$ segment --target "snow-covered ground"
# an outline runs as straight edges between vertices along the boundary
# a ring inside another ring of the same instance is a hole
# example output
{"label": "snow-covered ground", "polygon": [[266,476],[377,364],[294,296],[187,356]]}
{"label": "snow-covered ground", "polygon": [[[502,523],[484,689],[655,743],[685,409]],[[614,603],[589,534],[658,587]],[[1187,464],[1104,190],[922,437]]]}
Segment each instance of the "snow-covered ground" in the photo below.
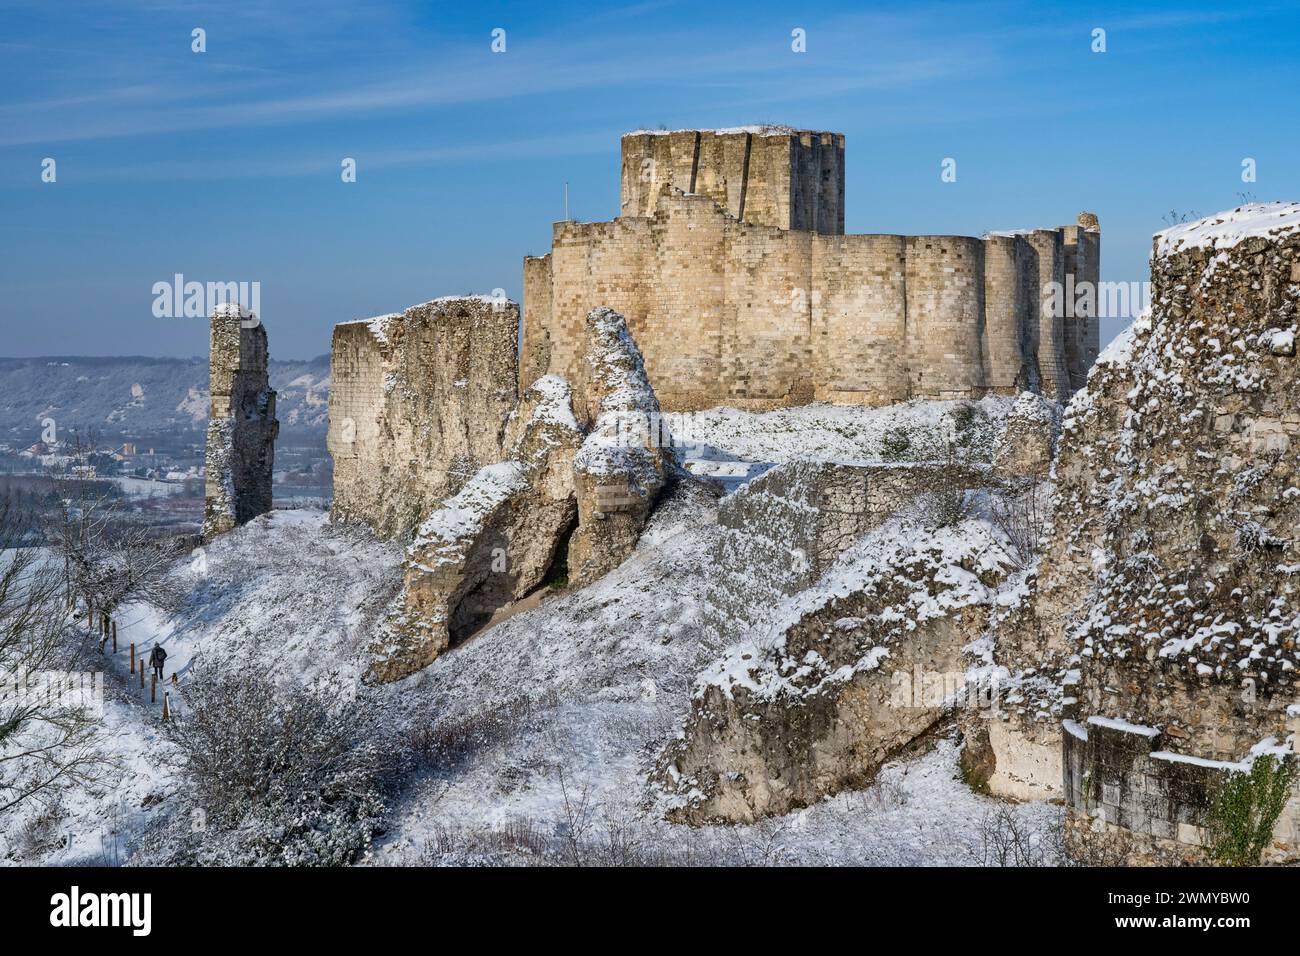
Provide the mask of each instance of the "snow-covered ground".
{"label": "snow-covered ground", "polygon": [[774,465],[797,460],[828,460],[850,462],[879,462],[886,457],[882,444],[887,435],[901,431],[915,435],[933,435],[951,441],[962,426],[998,431],[1015,401],[1014,397],[990,396],[978,402],[954,401],[914,401],[878,408],[820,403],[759,413],[723,407],[703,411],[664,415],[677,455],[691,473],[720,480],[729,491]]}
{"label": "snow-covered ground", "polygon": [[[693,828],[666,823],[645,778],[662,744],[680,728],[699,675],[746,636],[700,626],[700,610],[710,578],[717,504],[707,493],[679,493],[658,509],[637,550],[623,565],[583,590],[551,596],[454,647],[418,674],[380,690],[399,721],[440,741],[445,759],[411,777],[394,799],[387,828],[364,858],[370,864],[563,861],[564,846],[634,843],[639,849],[624,858],[649,862],[975,864],[981,859],[981,823],[1003,808],[1028,829],[1048,835],[1059,809],[1044,804],[1010,805],[974,793],[959,779],[956,736],[949,730],[884,768],[871,786],[753,826]],[[144,659],[156,642],[168,650],[167,673],[178,672],[181,686],[172,699],[183,714],[185,678],[199,655],[231,668],[266,668],[279,680],[306,682],[332,675],[349,684],[360,680],[367,642],[400,585],[401,545],[330,524],[319,511],[276,510],[192,553],[173,572],[188,588],[184,606],[168,619],[137,605],[119,612],[118,654],[108,661],[107,747],[121,759],[126,781],[80,798],[49,824],[57,837],[34,849],[32,819],[0,823],[0,862],[117,862],[146,822],[172,807],[178,787],[172,754],[159,732],[161,702],[152,705],[126,670],[130,642]],[[950,428],[958,403],[914,403],[879,411],[819,405],[758,415],[723,409],[697,415],[700,460],[763,466],[798,459],[879,460],[881,437],[891,428]],[[983,415],[1000,422],[1011,399],[979,402]]]}
{"label": "snow-covered ground", "polygon": [[144,499],[158,497],[167,497],[185,493],[186,489],[185,483],[180,481],[166,481],[126,476],[115,476],[111,480],[121,488],[124,494],[133,499]]}

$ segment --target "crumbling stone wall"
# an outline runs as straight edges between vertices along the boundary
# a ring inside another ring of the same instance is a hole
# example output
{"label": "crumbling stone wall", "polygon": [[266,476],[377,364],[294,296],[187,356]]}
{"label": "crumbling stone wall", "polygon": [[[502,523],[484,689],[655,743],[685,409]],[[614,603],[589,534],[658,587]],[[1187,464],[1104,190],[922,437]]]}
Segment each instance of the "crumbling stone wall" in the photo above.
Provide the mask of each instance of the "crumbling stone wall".
{"label": "crumbling stone wall", "polygon": [[1046,478],[1049,473],[1060,428],[1061,408],[1059,404],[1029,392],[1022,392],[1010,410],[1004,428],[997,438],[993,450],[993,467],[1004,475],[1038,479]]}
{"label": "crumbling stone wall", "polygon": [[502,460],[504,427],[518,396],[516,350],[519,310],[515,302],[484,296],[439,298],[395,314],[336,326],[333,339],[327,446],[334,460],[333,520],[363,522],[386,537],[407,535],[443,498],[455,493],[484,465]]}
{"label": "crumbling stone wall", "polygon": [[[1156,728],[1095,716],[1083,724],[1066,719],[1063,729],[1063,785],[1068,808],[1065,823],[1066,848],[1084,860],[1118,862],[1134,865],[1180,865],[1204,863],[1214,835],[1213,807],[1215,795],[1233,773],[1249,772],[1249,764],[1190,757],[1166,748],[1170,741]],[[1287,859],[1295,849],[1295,812],[1293,807],[1274,832],[1279,838],[1266,855],[1272,859]],[[1269,755],[1293,760],[1288,751]]]}
{"label": "crumbling stone wall", "polygon": [[275,416],[275,392],[269,385],[267,370],[267,335],[259,319],[236,304],[219,306],[210,318],[210,405],[205,458],[205,506],[201,535],[204,542],[271,510],[274,448],[279,426]]}
{"label": "crumbling stone wall", "polygon": [[451,645],[481,628],[498,612],[539,588],[552,571],[564,571],[569,585],[580,586],[615,568],[632,552],[664,486],[679,473],[658,435],[659,407],[635,345],[620,314],[597,308],[587,317],[588,333],[584,362],[594,387],[577,403],[567,382],[555,375],[542,376],[527,389],[505,425],[503,459],[484,465],[454,493],[436,502],[417,527],[404,561],[404,594],[371,646],[367,679],[379,683],[400,679],[428,665]]}
{"label": "crumbling stone wall", "polygon": [[[1063,715],[1088,735],[1065,734],[1062,743],[1074,832],[1132,862],[1202,858],[1204,818],[1215,778],[1187,767],[1241,765],[1260,746],[1281,745],[1296,728],[1288,710],[1297,700],[1300,624],[1295,528],[1300,524],[1300,375],[1293,348],[1300,307],[1300,205],[1296,204],[1252,205],[1157,234],[1152,255],[1153,310],[1111,345],[1067,410],[1056,468],[1057,504],[1032,599],[1032,622],[1013,643],[1018,665],[1052,673],[1067,668]],[[1118,790],[1098,821],[1096,805],[1082,799],[1077,779],[1086,774]],[[1106,736],[1119,725],[1149,728],[1159,738],[1147,753],[1133,737]],[[1275,857],[1300,854],[1290,822],[1275,831]]]}
{"label": "crumbling stone wall", "polygon": [[539,587],[566,543],[565,538],[577,519],[572,461],[584,437],[572,412],[569,386],[558,377],[546,376],[527,389],[509,423],[506,436],[510,458],[481,468],[456,494],[447,498],[421,522],[405,557],[403,596],[370,648],[372,659],[366,678],[379,684],[399,679],[428,665],[454,642],[482,626],[493,614]]}
{"label": "crumbling stone wall", "polygon": [[[651,381],[666,411],[688,410],[724,404],[752,408],[805,404],[813,399],[879,405],[919,398],[963,398],[1031,389],[1062,399],[1084,380],[1099,341],[1094,299],[1076,316],[1072,298],[1044,296],[1048,283],[1073,286],[1098,280],[1099,236],[1094,215],[1085,225],[985,237],[844,235],[842,223],[822,229],[830,214],[799,212],[842,203],[842,159],[826,160],[842,151],[832,134],[785,132],[777,135],[685,131],[624,137],[623,215],[609,223],[556,222],[550,254],[525,261],[525,317],[521,367],[527,376],[549,371],[569,379],[582,394],[580,359],[586,313],[605,305],[625,315],[644,357]],[[760,191],[737,188],[746,137],[753,141],[750,157],[772,150],[803,155],[806,138],[809,158],[762,166]],[[778,199],[756,203],[752,197],[771,193]]]}

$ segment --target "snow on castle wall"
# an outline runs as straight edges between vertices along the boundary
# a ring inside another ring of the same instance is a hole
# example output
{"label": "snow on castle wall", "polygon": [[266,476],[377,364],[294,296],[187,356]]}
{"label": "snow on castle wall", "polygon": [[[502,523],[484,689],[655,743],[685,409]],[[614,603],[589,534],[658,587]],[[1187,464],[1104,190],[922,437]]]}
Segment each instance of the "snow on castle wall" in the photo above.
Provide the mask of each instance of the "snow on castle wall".
{"label": "snow on castle wall", "polygon": [[275,413],[275,391],[269,386],[267,372],[267,335],[258,318],[234,303],[215,308],[210,320],[210,405],[205,458],[205,505],[201,536],[205,542],[272,509],[272,482],[274,443],[279,431]]}
{"label": "snow on castle wall", "polygon": [[813,400],[880,405],[916,398],[964,398],[1032,389],[1062,400],[1083,382],[1099,347],[1095,303],[1082,314],[1045,294],[1049,286],[1098,282],[1099,234],[1095,216],[1084,213],[1080,225],[984,237],[843,235],[843,136],[762,126],[743,130],[629,134],[623,138],[623,199],[620,217],[607,223],[556,222],[550,254],[524,260],[525,325],[520,366],[525,380],[548,371],[567,377],[582,394],[580,358],[586,313],[604,305],[625,314],[665,411],[688,410],[725,404],[749,409],[803,404]]}
{"label": "snow on castle wall", "polygon": [[[1300,662],[1300,599],[1296,529],[1300,524],[1300,377],[1293,341],[1300,315],[1300,204],[1254,204],[1157,234],[1152,254],[1153,308],[1109,347],[1067,410],[1056,467],[1057,502],[1032,601],[1032,624],[1006,664],[1046,674],[1068,671],[1061,715],[1069,721],[1062,742],[1071,849],[1086,858],[1105,854],[1136,863],[1203,860],[1211,826],[1208,809],[1219,783],[1263,754],[1288,754],[1300,724],[1297,666]],[[1300,856],[1299,797],[1294,792],[1265,858],[1290,860]]]}

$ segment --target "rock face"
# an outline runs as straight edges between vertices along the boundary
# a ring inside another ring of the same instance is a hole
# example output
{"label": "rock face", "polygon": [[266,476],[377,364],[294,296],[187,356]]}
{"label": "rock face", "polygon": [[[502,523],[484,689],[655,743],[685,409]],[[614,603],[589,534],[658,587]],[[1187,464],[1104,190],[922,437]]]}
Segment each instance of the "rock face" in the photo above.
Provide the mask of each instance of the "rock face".
{"label": "rock face", "polygon": [[396,680],[426,666],[463,635],[477,629],[498,610],[530,593],[543,582],[577,517],[572,462],[583,437],[571,410],[569,386],[562,379],[547,375],[526,391],[507,428],[511,458],[485,467],[421,523],[406,554],[402,606],[389,620],[380,639],[371,649],[374,659],[367,678],[378,683]]}
{"label": "rock face", "polygon": [[482,466],[505,458],[504,427],[518,396],[516,350],[520,309],[512,301],[485,296],[439,298],[399,313],[336,326],[333,339],[327,446],[334,460],[332,519],[367,523],[383,538],[409,534],[440,501],[458,491]]}
{"label": "rock face", "polygon": [[1019,800],[1057,800],[1062,797],[1063,777],[1061,719],[1078,679],[1073,656],[1048,645],[1044,627],[1035,615],[1032,600],[1035,570],[1015,574],[1004,587],[989,623],[989,639],[971,647],[977,672],[983,668],[997,684],[998,707],[960,711],[959,720],[964,738],[961,764],[969,782],[980,785],[991,794]]}
{"label": "rock face", "polygon": [[613,569],[631,553],[666,481],[676,468],[667,444],[661,439],[659,403],[646,377],[644,363],[621,314],[600,307],[587,314],[588,335],[577,415],[590,431],[572,463],[579,518],[578,527],[569,546],[570,582],[583,585]]}
{"label": "rock face", "polygon": [[973,521],[951,528],[928,531],[895,521],[862,538],[818,584],[783,603],[762,638],[741,646],[702,676],[682,735],[661,756],[655,779],[669,793],[669,818],[682,822],[745,821],[806,806],[841,788],[865,784],[886,757],[927,729],[966,689],[964,646],[984,631],[996,589],[1012,563],[985,523]]}
{"label": "rock face", "polygon": [[[1086,859],[1098,854],[1135,863],[1204,860],[1215,822],[1211,810],[1215,788],[1261,753],[1276,753],[1287,736],[1300,730],[1296,682],[1300,610],[1295,573],[1300,566],[1295,528],[1300,525],[1300,376],[1291,344],[1300,315],[1300,204],[1250,205],[1156,235],[1152,259],[1153,309],[1110,346],[1067,411],[1056,472],[1059,497],[1033,600],[1036,639],[1020,645],[1021,665],[1053,667],[1077,654],[1065,699],[1064,784],[1070,808],[1069,846]],[[1268,858],[1287,859],[1300,855],[1295,794],[1274,829]]]}
{"label": "rock face", "polygon": [[258,318],[236,304],[217,307],[210,318],[210,406],[205,455],[205,505],[201,536],[205,542],[272,509],[274,442],[279,430],[275,414],[275,391],[269,387],[267,372],[267,335]]}
{"label": "rock face", "polygon": [[1060,426],[1061,406],[1036,394],[1024,391],[1016,400],[1005,426],[994,447],[993,464],[997,471],[1007,474],[1044,479],[1050,470]]}

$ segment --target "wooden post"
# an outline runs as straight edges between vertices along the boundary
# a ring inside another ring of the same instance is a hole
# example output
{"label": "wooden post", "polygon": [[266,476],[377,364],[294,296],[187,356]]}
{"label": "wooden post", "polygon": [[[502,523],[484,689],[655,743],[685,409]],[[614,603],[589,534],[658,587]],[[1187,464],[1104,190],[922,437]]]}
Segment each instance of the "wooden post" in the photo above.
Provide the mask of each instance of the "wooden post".
{"label": "wooden post", "polygon": [[169,696],[170,696],[168,692],[164,692],[164,701],[162,715],[162,719],[164,722],[170,720]]}
{"label": "wooden post", "polygon": [[112,643],[113,653],[116,654],[118,649],[117,644],[117,629],[116,622],[112,621]]}
{"label": "wooden post", "polygon": [[174,670],[171,680],[172,686],[174,687],[178,686],[177,674]]}
{"label": "wooden post", "polygon": [[144,663],[143,658],[140,663],[139,674],[140,688],[143,690],[145,686]]}
{"label": "wooden post", "polygon": [[136,668],[136,660],[135,645],[133,641],[130,645],[130,673],[134,675]]}
{"label": "wooden post", "polygon": [[151,704],[156,702],[157,671],[155,669],[151,674],[150,688],[151,698]]}

